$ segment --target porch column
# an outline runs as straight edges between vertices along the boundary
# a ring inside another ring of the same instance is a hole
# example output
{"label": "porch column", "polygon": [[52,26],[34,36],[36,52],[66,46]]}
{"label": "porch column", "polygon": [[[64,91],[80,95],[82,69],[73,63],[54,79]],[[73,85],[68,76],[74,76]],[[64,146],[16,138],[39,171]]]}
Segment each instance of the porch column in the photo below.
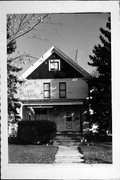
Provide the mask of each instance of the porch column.
{"label": "porch column", "polygon": [[83,133],[83,108],[80,108],[80,132],[82,136]]}
{"label": "porch column", "polygon": [[21,117],[22,120],[23,118],[23,103],[22,102],[18,102],[20,103],[19,114],[20,118]]}

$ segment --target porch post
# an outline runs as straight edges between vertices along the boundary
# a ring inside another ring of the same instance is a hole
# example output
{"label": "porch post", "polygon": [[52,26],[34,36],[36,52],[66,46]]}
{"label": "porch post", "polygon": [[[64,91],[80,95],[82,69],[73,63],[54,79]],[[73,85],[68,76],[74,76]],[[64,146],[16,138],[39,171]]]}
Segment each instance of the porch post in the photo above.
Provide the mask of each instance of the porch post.
{"label": "porch post", "polygon": [[19,102],[21,106],[20,109],[19,114],[22,120],[23,118],[23,103],[21,102]]}
{"label": "porch post", "polygon": [[84,109],[80,108],[80,133],[82,136],[83,132],[83,117],[82,116],[83,110]]}

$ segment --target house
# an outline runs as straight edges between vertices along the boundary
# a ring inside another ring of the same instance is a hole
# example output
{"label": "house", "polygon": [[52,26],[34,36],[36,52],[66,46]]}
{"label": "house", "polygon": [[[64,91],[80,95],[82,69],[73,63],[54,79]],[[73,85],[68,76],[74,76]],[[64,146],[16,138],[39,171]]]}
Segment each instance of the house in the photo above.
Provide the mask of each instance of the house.
{"label": "house", "polygon": [[74,61],[57,48],[53,46],[52,48],[48,50],[48,51],[20,76],[20,79],[24,80],[23,84],[18,89],[18,96],[20,100],[21,104],[21,109],[20,113],[23,120],[37,121],[44,120],[48,120],[56,122],[58,132],[69,131],[82,132],[82,124],[85,118],[84,114],[86,107],[85,103],[89,93],[88,85],[87,81],[91,76],[82,68]]}

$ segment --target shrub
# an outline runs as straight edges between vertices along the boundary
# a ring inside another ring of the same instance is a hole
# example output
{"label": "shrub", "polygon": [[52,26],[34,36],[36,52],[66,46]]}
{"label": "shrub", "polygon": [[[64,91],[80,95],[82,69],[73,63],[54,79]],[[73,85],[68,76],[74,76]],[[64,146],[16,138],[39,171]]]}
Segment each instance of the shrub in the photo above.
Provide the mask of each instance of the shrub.
{"label": "shrub", "polygon": [[8,135],[10,138],[18,136],[17,135],[17,130],[18,126],[17,123],[9,123],[8,126]]}
{"label": "shrub", "polygon": [[8,139],[8,143],[11,144],[18,144],[18,140],[17,137],[13,137],[9,136]]}
{"label": "shrub", "polygon": [[90,132],[90,133],[83,134],[83,136],[87,141],[88,142],[112,142],[112,136],[109,136],[105,134],[103,134],[95,133],[97,134],[93,133]]}
{"label": "shrub", "polygon": [[50,121],[40,120],[42,121],[28,121],[24,120],[18,123],[18,130],[17,134],[18,140],[20,144],[47,144],[52,140],[53,140],[54,137],[56,133],[56,124],[54,122]]}

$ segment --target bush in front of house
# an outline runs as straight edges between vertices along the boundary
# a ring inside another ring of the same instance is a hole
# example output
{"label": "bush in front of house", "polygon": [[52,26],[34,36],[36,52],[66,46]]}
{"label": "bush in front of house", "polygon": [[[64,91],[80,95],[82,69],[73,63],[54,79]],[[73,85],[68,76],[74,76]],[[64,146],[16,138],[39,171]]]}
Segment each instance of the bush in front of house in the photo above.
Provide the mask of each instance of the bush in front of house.
{"label": "bush in front of house", "polygon": [[19,145],[20,144],[49,144],[54,139],[56,132],[56,124],[54,122],[50,121],[43,120],[39,121],[29,121],[23,120],[18,123],[18,129],[17,136]]}
{"label": "bush in front of house", "polygon": [[17,130],[18,126],[17,123],[9,122],[8,125],[8,143],[11,144],[16,144],[17,142]]}
{"label": "bush in front of house", "polygon": [[84,141],[89,143],[92,142],[112,142],[112,135],[108,135],[105,133],[97,133],[89,130],[89,131],[83,133],[83,135]]}

